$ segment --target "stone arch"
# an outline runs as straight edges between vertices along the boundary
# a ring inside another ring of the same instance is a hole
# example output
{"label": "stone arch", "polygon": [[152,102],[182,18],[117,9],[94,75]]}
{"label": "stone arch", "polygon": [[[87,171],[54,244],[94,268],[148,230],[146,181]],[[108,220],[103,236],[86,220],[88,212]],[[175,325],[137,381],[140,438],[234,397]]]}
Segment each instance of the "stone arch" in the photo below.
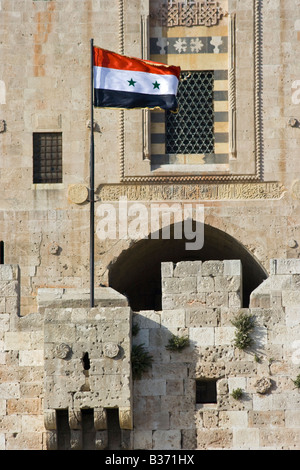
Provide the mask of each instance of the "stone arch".
{"label": "stone arch", "polygon": [[168,261],[173,262],[199,260],[205,261],[214,260],[237,259],[241,260],[243,273],[243,306],[248,307],[251,292],[269,276],[264,268],[247,248],[235,238],[221,230],[206,224],[204,224],[204,243],[202,248],[198,250],[186,250],[186,238],[174,239],[174,224],[170,228],[170,239],[163,239],[160,233],[157,239],[150,238],[139,240],[121,253],[109,266],[109,286],[126,296],[133,311],[148,310],[161,310],[161,263]]}

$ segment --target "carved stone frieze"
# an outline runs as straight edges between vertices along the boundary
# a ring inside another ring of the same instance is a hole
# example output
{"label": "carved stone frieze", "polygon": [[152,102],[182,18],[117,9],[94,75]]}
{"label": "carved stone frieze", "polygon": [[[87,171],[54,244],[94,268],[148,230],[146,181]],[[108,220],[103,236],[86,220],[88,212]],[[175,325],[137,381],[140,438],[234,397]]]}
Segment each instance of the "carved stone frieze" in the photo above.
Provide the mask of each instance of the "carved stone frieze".
{"label": "carved stone frieze", "polygon": [[262,183],[236,183],[204,184],[171,184],[167,185],[159,184],[122,184],[102,185],[99,191],[100,201],[117,201],[122,197],[127,197],[127,199],[132,201],[139,200],[146,201],[189,200],[193,201],[218,200],[265,199],[278,199],[283,195],[284,189],[280,183],[274,182]]}
{"label": "carved stone frieze", "polygon": [[159,20],[163,26],[171,27],[180,26],[185,26],[189,27],[194,26],[204,26],[208,27],[217,25],[225,14],[224,10],[219,5],[217,1],[194,1],[196,2],[176,1],[168,0],[167,4],[162,4],[155,15],[155,19]]}

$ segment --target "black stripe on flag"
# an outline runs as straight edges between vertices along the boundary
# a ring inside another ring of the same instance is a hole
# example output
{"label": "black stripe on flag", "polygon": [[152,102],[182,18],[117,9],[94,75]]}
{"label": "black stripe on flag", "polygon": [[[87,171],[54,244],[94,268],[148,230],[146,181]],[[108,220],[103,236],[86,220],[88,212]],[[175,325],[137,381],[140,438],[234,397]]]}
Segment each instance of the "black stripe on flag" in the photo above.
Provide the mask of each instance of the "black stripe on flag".
{"label": "black stripe on flag", "polygon": [[168,110],[177,111],[178,105],[175,95],[154,95],[139,93],[100,89],[94,89],[94,107],[121,108],[129,109],[140,108],[153,108],[157,107]]}

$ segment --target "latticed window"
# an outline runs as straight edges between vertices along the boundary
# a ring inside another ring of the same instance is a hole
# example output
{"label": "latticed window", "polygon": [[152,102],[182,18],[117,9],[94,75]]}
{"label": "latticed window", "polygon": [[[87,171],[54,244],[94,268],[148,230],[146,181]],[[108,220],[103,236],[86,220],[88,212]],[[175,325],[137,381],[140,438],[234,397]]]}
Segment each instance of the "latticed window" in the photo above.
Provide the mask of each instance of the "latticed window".
{"label": "latticed window", "polygon": [[182,72],[182,77],[178,89],[177,97],[179,105],[179,112],[176,114],[166,111],[166,153],[173,154],[210,154],[214,153],[214,111],[213,107],[214,71],[193,71],[191,72]]}
{"label": "latticed window", "polygon": [[62,133],[33,133],[33,183],[62,183]]}

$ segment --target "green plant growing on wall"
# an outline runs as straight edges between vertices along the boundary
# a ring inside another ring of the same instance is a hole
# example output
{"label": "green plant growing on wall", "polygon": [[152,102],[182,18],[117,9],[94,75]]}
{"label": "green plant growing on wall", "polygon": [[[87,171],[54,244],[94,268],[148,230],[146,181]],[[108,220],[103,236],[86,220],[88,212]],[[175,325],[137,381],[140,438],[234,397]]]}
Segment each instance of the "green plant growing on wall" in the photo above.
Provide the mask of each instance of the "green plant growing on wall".
{"label": "green plant growing on wall", "polygon": [[251,333],[255,325],[255,321],[253,316],[245,314],[241,312],[230,322],[235,326],[237,330],[235,333],[234,345],[239,349],[243,350],[249,347],[254,343],[251,337]]}
{"label": "green plant growing on wall", "polygon": [[138,344],[140,345],[132,345],[131,359],[133,379],[140,379],[141,377],[143,372],[147,371],[148,368],[151,367],[153,361],[153,357],[145,349],[143,344]]}
{"label": "green plant growing on wall", "polygon": [[293,382],[296,387],[296,388],[300,388],[300,373]]}
{"label": "green plant growing on wall", "polygon": [[189,346],[189,338],[185,336],[180,336],[172,335],[172,336],[169,340],[168,344],[166,347],[166,349],[172,351],[176,351],[181,352],[185,347]]}
{"label": "green plant growing on wall", "polygon": [[241,399],[241,398],[243,394],[243,392],[241,388],[236,388],[238,389],[234,389],[231,394],[232,397],[237,400]]}

